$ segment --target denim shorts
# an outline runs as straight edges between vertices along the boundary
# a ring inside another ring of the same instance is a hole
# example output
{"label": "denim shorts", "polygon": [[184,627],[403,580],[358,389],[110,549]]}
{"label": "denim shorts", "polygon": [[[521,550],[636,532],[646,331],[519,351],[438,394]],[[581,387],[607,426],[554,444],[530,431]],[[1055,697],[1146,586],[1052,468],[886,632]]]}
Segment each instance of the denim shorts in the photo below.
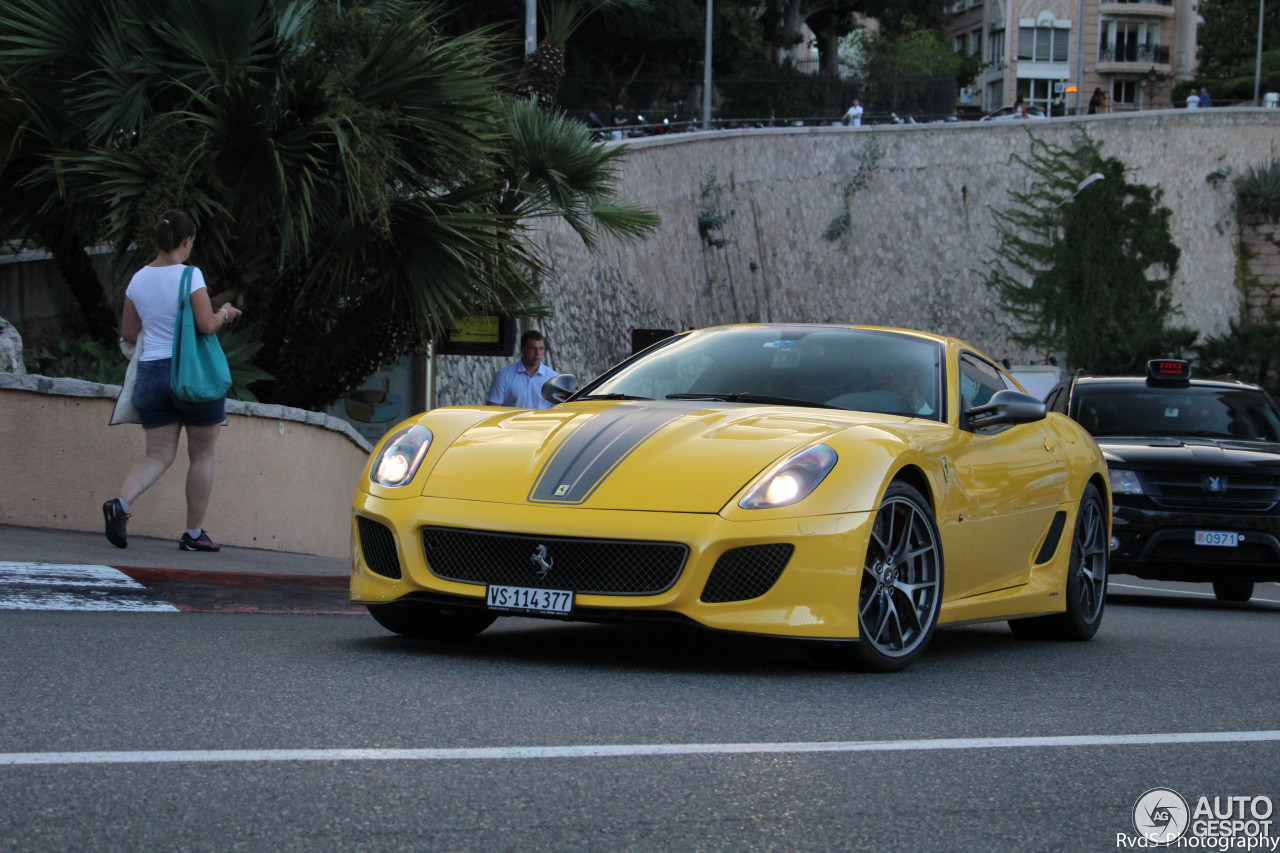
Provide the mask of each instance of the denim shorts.
{"label": "denim shorts", "polygon": [[171,390],[171,358],[138,362],[133,398],[134,404],[139,412],[144,430],[177,423],[198,427],[222,424],[226,420],[225,409],[225,396],[215,401],[198,403],[181,400]]}

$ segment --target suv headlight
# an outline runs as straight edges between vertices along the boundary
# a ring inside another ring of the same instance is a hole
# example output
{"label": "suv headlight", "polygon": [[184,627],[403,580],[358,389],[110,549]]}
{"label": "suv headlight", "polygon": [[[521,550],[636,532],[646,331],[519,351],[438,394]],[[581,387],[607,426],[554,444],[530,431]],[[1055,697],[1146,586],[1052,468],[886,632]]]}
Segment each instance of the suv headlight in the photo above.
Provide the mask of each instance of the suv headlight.
{"label": "suv headlight", "polygon": [[791,505],[807,497],[822,481],[835,465],[838,457],[834,450],[824,445],[815,445],[790,456],[765,474],[740,502],[739,506],[745,509],[773,508]]}
{"label": "suv headlight", "polygon": [[1122,469],[1109,469],[1109,474],[1112,492],[1116,494],[1136,495],[1144,493],[1142,484],[1136,472]]}
{"label": "suv headlight", "polygon": [[387,440],[371,468],[370,479],[376,484],[392,488],[404,486],[413,479],[431,443],[433,436],[430,430],[420,425],[413,425],[396,432]]}

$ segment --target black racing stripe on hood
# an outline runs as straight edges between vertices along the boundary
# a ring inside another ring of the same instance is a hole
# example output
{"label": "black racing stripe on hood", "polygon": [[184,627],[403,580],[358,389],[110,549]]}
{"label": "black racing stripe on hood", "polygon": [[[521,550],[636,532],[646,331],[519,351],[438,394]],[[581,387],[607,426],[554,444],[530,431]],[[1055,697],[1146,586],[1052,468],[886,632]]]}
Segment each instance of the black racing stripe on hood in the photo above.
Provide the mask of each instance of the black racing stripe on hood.
{"label": "black racing stripe on hood", "polygon": [[684,406],[653,406],[637,407],[624,404],[590,417],[576,429],[555,452],[539,474],[529,495],[529,502],[568,505],[583,504],[611,472],[637,447],[663,427],[689,413],[690,409]]}

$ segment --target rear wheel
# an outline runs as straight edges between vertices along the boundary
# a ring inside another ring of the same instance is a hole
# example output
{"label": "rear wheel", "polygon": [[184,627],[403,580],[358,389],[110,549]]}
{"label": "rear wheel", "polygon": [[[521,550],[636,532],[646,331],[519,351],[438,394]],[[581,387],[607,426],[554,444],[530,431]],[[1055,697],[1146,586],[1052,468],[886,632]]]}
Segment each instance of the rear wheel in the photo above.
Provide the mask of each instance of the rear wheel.
{"label": "rear wheel", "polygon": [[1249,581],[1227,581],[1213,581],[1213,587],[1215,596],[1218,600],[1228,602],[1248,602],[1252,596],[1255,584]]}
{"label": "rear wheel", "polygon": [[938,530],[931,507],[919,491],[903,482],[890,484],[875,518],[863,567],[858,602],[858,622],[860,638],[859,642],[814,646],[810,651],[820,662],[874,672],[902,671],[922,655],[937,625],[943,587],[943,557]]}
{"label": "rear wheel", "polygon": [[464,640],[479,634],[495,621],[496,615],[480,611],[407,603],[367,604],[368,611],[381,626],[392,632],[406,637],[437,640]]}
{"label": "rear wheel", "polygon": [[1066,610],[1062,614],[1010,621],[1010,626],[1016,636],[1027,638],[1072,641],[1089,640],[1101,625],[1108,579],[1109,551],[1104,502],[1095,485],[1089,484],[1083,493],[1072,539],[1065,592]]}

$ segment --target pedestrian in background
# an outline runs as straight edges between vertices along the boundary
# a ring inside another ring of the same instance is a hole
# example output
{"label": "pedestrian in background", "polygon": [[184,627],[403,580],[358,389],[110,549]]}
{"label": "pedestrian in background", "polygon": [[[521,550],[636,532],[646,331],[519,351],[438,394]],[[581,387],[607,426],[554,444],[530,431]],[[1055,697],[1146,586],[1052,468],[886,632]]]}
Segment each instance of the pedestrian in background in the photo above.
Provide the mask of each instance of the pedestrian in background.
{"label": "pedestrian in background", "polygon": [[1186,109],[1198,109],[1200,105],[1200,95],[1193,90],[1187,97],[1186,102]]}
{"label": "pedestrian in background", "polygon": [[1107,95],[1100,87],[1096,87],[1089,101],[1087,113],[1091,115],[1100,113],[1105,111]]}
{"label": "pedestrian in background", "polygon": [[616,103],[611,114],[611,120],[613,128],[611,132],[611,136],[614,141],[619,141],[623,139],[624,132],[623,129],[627,123],[624,107],[621,103]]}
{"label": "pedestrian in background", "polygon": [[1199,98],[1199,108],[1208,108],[1212,106],[1211,96],[1209,91],[1206,87],[1201,90]]}
{"label": "pedestrian in background", "polygon": [[520,342],[520,360],[499,370],[493,379],[487,398],[487,404],[532,409],[545,409],[551,407],[551,403],[543,399],[541,392],[544,382],[555,375],[555,371],[544,362],[545,348],[545,339],[541,332],[532,329],[522,334]]}
{"label": "pedestrian in background", "polygon": [[[225,396],[211,402],[195,403],[180,399],[171,389],[171,370],[175,329],[179,316],[180,285],[197,229],[191,216],[180,210],[168,210],[156,225],[157,256],[134,275],[126,291],[121,326],[123,340],[135,344],[141,331],[143,339],[133,399],[142,423],[146,443],[144,455],[134,463],[121,485],[119,496],[103,503],[106,538],[119,548],[127,547],[127,525],[133,503],[174,463],[181,431],[186,428],[189,463],[185,492],[187,528],[177,543],[181,550],[215,552],[220,550],[202,527],[212,488],[215,446],[221,424],[225,421]],[[196,327],[201,334],[212,334],[243,313],[228,303],[215,312],[201,271],[193,266],[189,300]]]}
{"label": "pedestrian in background", "polygon": [[864,109],[861,104],[859,99],[854,99],[852,105],[845,114],[844,119],[846,125],[851,126],[861,126]]}

